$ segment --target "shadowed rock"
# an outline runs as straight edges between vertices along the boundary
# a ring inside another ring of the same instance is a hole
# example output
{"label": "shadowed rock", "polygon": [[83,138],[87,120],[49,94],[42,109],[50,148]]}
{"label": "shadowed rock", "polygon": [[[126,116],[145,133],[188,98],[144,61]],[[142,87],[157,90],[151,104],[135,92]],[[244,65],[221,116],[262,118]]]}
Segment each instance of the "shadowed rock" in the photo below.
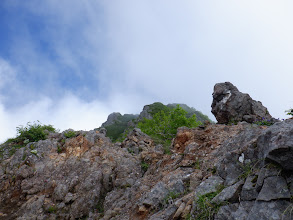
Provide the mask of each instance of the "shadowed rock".
{"label": "shadowed rock", "polygon": [[257,120],[271,120],[272,118],[268,111],[266,107],[263,106],[261,102],[253,100],[248,94],[241,93],[233,84],[229,82],[219,83],[214,86],[213,99],[212,106],[212,112],[216,118],[219,123],[223,124],[227,124],[233,122],[245,121],[251,123]]}
{"label": "shadowed rock", "polygon": [[259,157],[264,158],[269,161],[272,161],[280,165],[283,169],[288,170],[293,170],[293,141],[293,120],[289,119],[285,121],[275,124],[266,130],[258,139],[257,145],[259,149]]}

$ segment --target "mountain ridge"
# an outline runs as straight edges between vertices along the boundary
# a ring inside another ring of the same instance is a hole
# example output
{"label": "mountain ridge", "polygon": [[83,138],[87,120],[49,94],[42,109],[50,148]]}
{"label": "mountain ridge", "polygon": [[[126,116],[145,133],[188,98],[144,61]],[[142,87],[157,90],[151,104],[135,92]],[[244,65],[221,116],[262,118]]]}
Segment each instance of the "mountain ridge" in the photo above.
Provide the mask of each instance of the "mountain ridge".
{"label": "mountain ridge", "polygon": [[[20,132],[28,132],[35,135],[31,137],[23,134],[0,145],[0,220],[49,219],[126,220],[167,220],[171,219],[188,220],[208,219],[215,220],[238,219],[249,220],[262,219],[291,220],[293,207],[293,144],[293,118],[282,121],[271,118],[266,108],[246,95],[242,95],[236,88],[232,91],[229,82],[216,85],[213,103],[215,116],[227,123],[207,123],[195,128],[179,127],[169,147],[170,152],[166,153],[163,146],[137,128],[132,129],[122,141],[114,143],[106,136],[106,128],[101,128],[88,131],[75,131],[69,129],[61,133],[48,126],[32,125],[29,129],[21,127]],[[45,133],[45,137],[36,135],[35,128]],[[239,96],[246,105],[239,108]],[[117,114],[113,118],[123,116]],[[269,118],[260,118],[264,115]]]}
{"label": "mountain ridge", "polygon": [[208,117],[196,109],[185,104],[174,103],[165,105],[159,102],[155,102],[144,106],[142,111],[138,115],[132,114],[126,114],[122,115],[118,112],[114,112],[109,115],[106,122],[102,123],[101,128],[106,128],[107,132],[107,136],[109,137],[114,141],[121,140],[124,133],[136,127],[137,123],[142,121],[144,118],[148,119],[152,119],[153,115],[161,111],[168,111],[175,108],[178,105],[186,111],[187,111],[187,116],[188,118],[195,114],[198,121],[203,123],[207,121],[212,122]]}

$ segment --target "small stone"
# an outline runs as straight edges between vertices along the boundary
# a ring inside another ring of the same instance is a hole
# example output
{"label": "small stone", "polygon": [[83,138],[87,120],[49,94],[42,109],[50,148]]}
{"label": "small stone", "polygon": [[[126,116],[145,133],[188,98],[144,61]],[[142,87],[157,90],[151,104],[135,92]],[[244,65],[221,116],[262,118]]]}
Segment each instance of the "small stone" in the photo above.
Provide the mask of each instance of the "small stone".
{"label": "small stone", "polygon": [[145,206],[143,205],[141,206],[139,206],[139,210],[137,210],[141,213],[143,213],[147,212],[147,210]]}
{"label": "small stone", "polygon": [[173,217],[175,219],[179,217],[182,213],[185,207],[185,203],[181,203],[181,204],[177,210]]}

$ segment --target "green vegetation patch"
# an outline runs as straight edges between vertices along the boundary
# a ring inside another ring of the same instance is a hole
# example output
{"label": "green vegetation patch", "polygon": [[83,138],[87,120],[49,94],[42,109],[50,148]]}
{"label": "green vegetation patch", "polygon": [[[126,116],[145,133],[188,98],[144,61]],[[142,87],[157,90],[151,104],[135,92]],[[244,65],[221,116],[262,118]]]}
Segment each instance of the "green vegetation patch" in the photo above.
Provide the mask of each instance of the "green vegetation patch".
{"label": "green vegetation patch", "polygon": [[266,119],[262,118],[263,119],[257,120],[255,121],[254,124],[259,125],[270,126],[274,124],[275,122],[274,121],[270,119]]}
{"label": "green vegetation patch", "polygon": [[195,218],[193,219],[200,220],[214,219],[214,215],[219,211],[220,207],[227,204],[227,202],[223,203],[214,203],[213,204],[212,199],[220,193],[224,188],[224,186],[223,185],[219,185],[216,192],[213,192],[198,196],[197,200],[196,201],[196,209],[194,213]]}
{"label": "green vegetation patch", "polygon": [[[16,128],[17,134],[18,135],[14,138],[10,138],[1,146],[5,147],[1,149],[0,156],[1,157],[3,158],[4,153],[5,149],[8,149],[9,156],[11,156],[15,153],[17,149],[24,147],[29,143],[32,142],[36,142],[40,140],[44,140],[46,139],[49,132],[56,132],[56,129],[51,125],[43,125],[38,121],[33,123],[28,122],[26,127],[20,126]],[[30,145],[30,149],[34,151],[34,145]]]}
{"label": "green vegetation patch", "polygon": [[17,133],[17,137],[8,139],[5,143],[12,143],[17,144],[22,146],[27,143],[30,142],[37,142],[37,141],[46,139],[48,133],[51,132],[56,132],[56,129],[51,125],[43,125],[38,121],[31,124],[29,121],[27,124],[27,126],[20,126],[16,128]]}
{"label": "green vegetation patch", "polygon": [[149,164],[143,161],[141,163],[141,169],[145,172],[148,170],[149,166]]}
{"label": "green vegetation patch", "polygon": [[176,136],[177,128],[185,126],[190,128],[199,126],[202,123],[196,120],[196,114],[189,118],[187,118],[187,112],[178,105],[177,107],[167,112],[161,111],[155,114],[152,119],[145,119],[141,122],[139,122],[137,126],[145,133],[152,137],[154,141],[165,146],[170,144],[172,139]]}
{"label": "green vegetation patch", "polygon": [[159,208],[162,209],[166,207],[168,205],[174,202],[175,199],[179,198],[181,194],[179,193],[177,193],[173,191],[169,191],[167,195],[166,195],[161,203],[160,202]]}
{"label": "green vegetation patch", "polygon": [[170,108],[169,108],[163,104],[159,102],[156,102],[150,105],[147,106],[149,106],[149,110],[148,111],[151,115],[153,117],[158,113],[164,111],[162,112],[168,113],[166,112],[170,112]]}
{"label": "green vegetation patch", "polygon": [[124,138],[122,137],[126,137],[127,133],[129,132],[128,123],[132,120],[136,119],[137,116],[129,114],[124,114],[126,115],[120,116],[118,117],[114,124],[106,126],[105,127],[107,131],[106,135],[110,138],[113,142],[120,141]]}
{"label": "green vegetation patch", "polygon": [[65,137],[67,138],[71,138],[76,136],[76,132],[71,130],[65,133],[64,134]]}
{"label": "green vegetation patch", "polygon": [[54,204],[53,206],[48,207],[47,212],[50,213],[56,213],[57,212],[57,208]]}

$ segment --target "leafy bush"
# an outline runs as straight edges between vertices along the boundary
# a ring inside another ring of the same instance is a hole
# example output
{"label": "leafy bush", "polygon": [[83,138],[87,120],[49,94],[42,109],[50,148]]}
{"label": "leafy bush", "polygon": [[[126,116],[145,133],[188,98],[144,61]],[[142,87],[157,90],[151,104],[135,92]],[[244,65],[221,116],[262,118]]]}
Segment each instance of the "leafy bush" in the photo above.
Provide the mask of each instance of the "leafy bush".
{"label": "leafy bush", "polygon": [[293,116],[293,109],[289,109],[289,110],[284,111],[288,113],[286,114],[289,115]]}
{"label": "leafy bush", "polygon": [[64,133],[64,136],[67,138],[75,137],[76,136],[76,132],[71,130],[67,131],[69,132]]}
{"label": "leafy bush", "polygon": [[[187,106],[189,105],[183,104],[179,104],[179,106],[185,110],[186,112],[187,110],[187,114],[186,116],[187,118],[192,117],[193,114],[195,114],[198,121],[205,122],[207,121],[212,123],[214,122],[210,119],[209,119],[207,115],[205,115],[201,112],[192,107]],[[171,109],[172,109],[176,108],[178,104],[168,104],[167,107]]]}
{"label": "leafy bush", "polygon": [[151,115],[152,117],[158,113],[162,111],[166,113],[170,111],[170,108],[169,108],[163,104],[159,102],[156,102],[150,105],[147,106],[149,106],[149,110],[148,111]]}
{"label": "leafy bush", "polygon": [[186,116],[187,112],[178,105],[177,106],[177,107],[167,112],[163,111],[161,111],[157,113],[153,116],[153,119],[144,119],[142,122],[138,123],[138,128],[139,128],[145,133],[152,137],[156,142],[166,144],[168,145],[175,136],[177,132],[177,128],[180,127],[184,126],[189,127],[196,127],[200,125],[201,123],[196,120],[196,116],[194,114],[192,117],[188,118]]}
{"label": "leafy bush", "polygon": [[17,136],[18,137],[9,139],[4,143],[13,143],[22,145],[29,142],[37,142],[37,141],[46,139],[48,133],[50,132],[54,132],[57,130],[51,125],[42,125],[38,120],[38,123],[34,122],[32,125],[30,122],[28,122],[26,127],[22,126],[20,126],[16,128],[17,132]]}

